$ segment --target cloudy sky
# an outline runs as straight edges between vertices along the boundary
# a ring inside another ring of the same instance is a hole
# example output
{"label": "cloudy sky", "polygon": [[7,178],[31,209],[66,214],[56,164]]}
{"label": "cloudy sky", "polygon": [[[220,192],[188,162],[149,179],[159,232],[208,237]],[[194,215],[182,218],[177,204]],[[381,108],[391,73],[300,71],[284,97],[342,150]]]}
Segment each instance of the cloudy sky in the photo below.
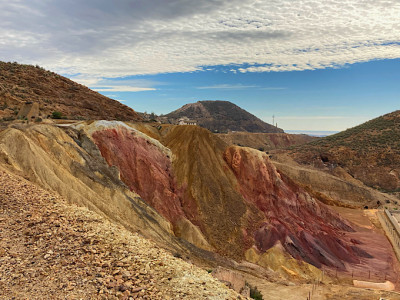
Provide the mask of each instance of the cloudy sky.
{"label": "cloudy sky", "polygon": [[0,0],[0,60],[40,65],[75,80],[140,111],[167,113],[186,103],[209,99],[230,100],[270,123],[274,114],[279,126],[286,130],[342,130],[372,118],[399,108],[400,100],[400,2],[396,0],[229,0],[118,0],[48,0],[10,1]]}

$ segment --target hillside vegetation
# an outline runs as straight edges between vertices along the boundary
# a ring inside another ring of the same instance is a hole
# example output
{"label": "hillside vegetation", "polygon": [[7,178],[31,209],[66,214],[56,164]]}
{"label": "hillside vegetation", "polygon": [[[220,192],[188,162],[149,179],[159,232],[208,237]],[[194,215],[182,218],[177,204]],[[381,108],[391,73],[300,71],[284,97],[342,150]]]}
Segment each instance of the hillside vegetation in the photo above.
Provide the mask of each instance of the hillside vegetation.
{"label": "hillside vegetation", "polygon": [[113,119],[134,121],[141,119],[137,113],[132,109],[118,102],[93,91],[86,87],[55,73],[46,70],[38,66],[24,65],[16,63],[10,63],[0,62],[0,118],[9,120],[15,118],[24,103],[29,102],[35,102],[39,104],[41,118],[51,117],[54,112],[58,112],[62,116],[73,119],[102,119],[113,120]]}
{"label": "hillside vegetation", "polygon": [[180,108],[164,116],[164,119],[168,120],[171,123],[176,123],[179,118],[187,117],[196,121],[198,125],[207,129],[213,132],[220,132],[222,133],[230,131],[262,132],[267,133],[283,133],[283,130],[265,122],[234,104],[228,101],[197,101],[199,102],[187,104]]}
{"label": "hillside vegetation", "polygon": [[308,144],[295,147],[290,153],[298,163],[309,164],[327,170],[333,170],[339,166],[345,169],[350,175],[368,185],[386,191],[399,191],[400,187],[400,110],[384,115],[355,127],[328,137],[316,140]]}

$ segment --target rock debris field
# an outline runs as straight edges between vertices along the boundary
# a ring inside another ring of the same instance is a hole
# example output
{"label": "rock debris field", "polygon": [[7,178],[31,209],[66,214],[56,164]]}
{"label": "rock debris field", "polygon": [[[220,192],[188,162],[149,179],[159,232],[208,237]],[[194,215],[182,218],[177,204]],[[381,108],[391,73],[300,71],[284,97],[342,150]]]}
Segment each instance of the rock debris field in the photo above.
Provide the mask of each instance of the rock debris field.
{"label": "rock debris field", "polygon": [[0,299],[185,299],[244,299],[203,270],[174,256],[137,234],[130,232],[119,226],[112,224],[100,216],[86,209],[68,205],[63,199],[40,188],[22,178],[0,169]]}

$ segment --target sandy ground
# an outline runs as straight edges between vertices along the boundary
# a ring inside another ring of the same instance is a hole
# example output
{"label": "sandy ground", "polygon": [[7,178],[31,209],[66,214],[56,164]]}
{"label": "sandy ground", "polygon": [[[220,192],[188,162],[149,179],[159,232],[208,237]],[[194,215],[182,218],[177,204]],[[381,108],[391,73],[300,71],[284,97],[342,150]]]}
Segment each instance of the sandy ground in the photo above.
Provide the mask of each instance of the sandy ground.
{"label": "sandy ground", "polygon": [[264,299],[273,300],[305,300],[310,295],[312,300],[340,300],[344,299],[349,300],[377,300],[381,298],[388,300],[400,300],[400,293],[396,292],[380,291],[371,289],[357,288],[350,285],[336,284],[326,284],[313,288],[313,284],[299,284],[288,282],[288,285],[273,283],[251,276],[246,276],[246,280],[253,286],[257,286],[258,290],[262,293]]}

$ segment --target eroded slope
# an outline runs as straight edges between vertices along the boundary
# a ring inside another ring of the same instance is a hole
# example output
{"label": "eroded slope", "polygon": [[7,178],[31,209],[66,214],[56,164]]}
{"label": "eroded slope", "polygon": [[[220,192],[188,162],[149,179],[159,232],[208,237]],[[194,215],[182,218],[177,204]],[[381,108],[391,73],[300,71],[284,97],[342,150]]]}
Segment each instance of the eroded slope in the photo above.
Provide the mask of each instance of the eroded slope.
{"label": "eroded slope", "polygon": [[212,277],[205,271],[197,268],[193,265],[173,256],[153,243],[139,235],[129,232],[123,227],[112,224],[97,214],[85,209],[67,205],[65,200],[38,187],[20,177],[10,174],[0,167],[0,299],[111,299],[132,297],[136,299],[238,299],[239,295]]}
{"label": "eroded slope", "polygon": [[[348,271],[357,264],[363,268],[395,273],[395,266],[387,264],[386,257],[382,258],[368,243],[368,233],[361,233],[360,228],[349,223],[314,198],[302,188],[276,169],[264,153],[250,148],[230,147],[210,132],[196,126],[164,126],[153,128],[143,125],[131,126],[122,122],[95,121],[81,123],[60,128],[52,125],[38,125],[7,129],[0,133],[0,156],[9,169],[19,172],[48,189],[56,191],[72,202],[87,206],[131,230],[140,231],[169,246],[182,247],[171,233],[203,249],[210,250],[236,260],[246,259],[265,267],[281,270],[288,276],[300,276],[319,275],[316,266]],[[157,140],[142,132],[150,132]]]}
{"label": "eroded slope", "polygon": [[119,170],[108,166],[105,162],[95,144],[86,136],[71,129],[64,129],[50,125],[34,125],[15,128],[10,128],[0,132],[0,158],[7,168],[24,176],[46,189],[55,191],[72,203],[87,207],[96,212],[134,231],[139,231],[148,236],[173,244],[169,237],[172,232],[170,223],[159,215],[156,211],[148,205],[135,193],[131,192],[119,178]]}

